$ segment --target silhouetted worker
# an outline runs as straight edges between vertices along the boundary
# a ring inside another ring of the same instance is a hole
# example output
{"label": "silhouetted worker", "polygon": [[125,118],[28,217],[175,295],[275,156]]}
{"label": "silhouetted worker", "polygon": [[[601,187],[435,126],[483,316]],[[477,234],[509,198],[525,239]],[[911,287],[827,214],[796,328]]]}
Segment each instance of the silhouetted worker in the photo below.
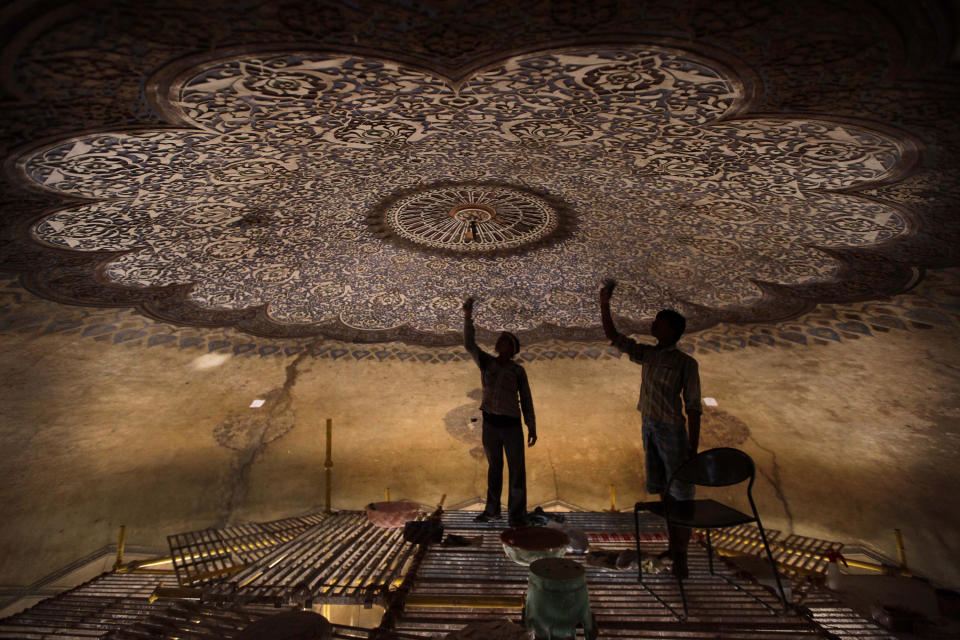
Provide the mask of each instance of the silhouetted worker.
{"label": "silhouetted worker", "polygon": [[527,524],[524,444],[520,411],[528,429],[528,446],[533,446],[537,440],[535,417],[530,389],[524,368],[511,359],[519,352],[519,340],[510,332],[501,333],[495,345],[496,357],[481,350],[475,342],[475,332],[472,318],[473,298],[468,298],[464,304],[464,345],[481,370],[482,386],[482,441],[488,464],[488,483],[485,510],[475,518],[479,523],[500,517],[504,452],[506,456],[509,474],[508,513],[510,527]]}
{"label": "silhouetted worker", "polygon": [[[668,497],[666,493],[668,479],[682,463],[697,453],[702,409],[700,402],[700,383],[697,360],[677,349],[676,344],[685,330],[686,322],[684,316],[674,310],[662,310],[656,316],[650,332],[658,341],[654,346],[640,344],[617,331],[614,325],[609,304],[616,283],[609,279],[599,293],[603,330],[613,345],[643,367],[638,408],[642,415],[642,439],[645,455],[647,492],[661,495],[663,500],[690,500],[694,498],[694,485],[675,482]],[[689,528],[675,527],[668,532],[669,544],[668,552],[673,558],[675,572],[682,577],[687,577],[687,549],[690,533]],[[686,412],[687,429],[684,429],[684,416],[681,406],[681,398]]]}

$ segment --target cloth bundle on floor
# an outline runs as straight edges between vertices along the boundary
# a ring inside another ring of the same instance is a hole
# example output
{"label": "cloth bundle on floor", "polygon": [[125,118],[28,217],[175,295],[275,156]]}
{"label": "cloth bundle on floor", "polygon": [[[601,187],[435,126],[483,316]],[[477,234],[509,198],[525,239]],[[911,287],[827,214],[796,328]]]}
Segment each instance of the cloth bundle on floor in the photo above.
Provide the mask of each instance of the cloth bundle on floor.
{"label": "cloth bundle on floor", "polygon": [[[636,550],[628,549],[623,551],[613,550],[592,551],[587,554],[586,561],[588,565],[610,570],[625,570],[637,567],[637,555]],[[664,572],[669,568],[670,560],[657,555],[643,554],[642,559],[644,573],[656,574]]]}
{"label": "cloth bundle on floor", "polygon": [[431,519],[421,521],[410,521],[405,523],[403,537],[406,542],[417,544],[430,544],[439,543],[443,537],[443,527],[439,520]]}

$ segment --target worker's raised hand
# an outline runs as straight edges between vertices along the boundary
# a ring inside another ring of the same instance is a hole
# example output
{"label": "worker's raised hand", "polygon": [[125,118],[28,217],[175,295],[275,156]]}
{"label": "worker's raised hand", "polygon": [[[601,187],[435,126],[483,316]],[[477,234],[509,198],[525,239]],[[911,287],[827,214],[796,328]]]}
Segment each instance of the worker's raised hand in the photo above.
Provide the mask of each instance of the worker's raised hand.
{"label": "worker's raised hand", "polygon": [[600,291],[600,303],[603,305],[609,304],[613,292],[616,285],[616,281],[612,279],[606,279],[604,285]]}

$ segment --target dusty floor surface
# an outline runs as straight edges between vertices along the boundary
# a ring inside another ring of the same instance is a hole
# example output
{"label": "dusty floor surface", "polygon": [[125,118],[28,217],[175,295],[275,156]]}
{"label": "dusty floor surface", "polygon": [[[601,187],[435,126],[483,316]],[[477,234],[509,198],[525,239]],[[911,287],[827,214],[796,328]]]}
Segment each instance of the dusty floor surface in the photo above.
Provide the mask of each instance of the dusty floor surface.
{"label": "dusty floor surface", "polygon": [[[320,359],[308,356],[247,358],[202,351],[120,346],[56,335],[41,336],[7,333],[0,345],[3,401],[0,405],[0,584],[26,584],[115,539],[118,525],[127,524],[129,544],[164,546],[167,534],[239,521],[272,519],[323,508],[324,420],[334,419],[334,508],[358,508],[385,495],[433,504],[445,493],[450,506],[484,493],[486,473],[477,418],[479,374],[472,362],[433,364]],[[960,492],[960,406],[958,390],[960,347],[953,329],[933,329],[820,346],[746,349],[699,355],[704,393],[720,403],[705,413],[702,448],[727,444],[747,450],[759,465],[757,492],[760,511],[769,528],[849,542],[862,541],[895,558],[893,528],[902,529],[910,566],[947,585],[960,586],[960,514],[954,497]],[[530,505],[558,498],[591,509],[609,508],[609,484],[615,484],[620,508],[646,497],[636,399],[641,369],[626,359],[536,361],[527,365],[538,416],[540,440],[527,454]],[[256,398],[267,400],[261,409],[248,408]]]}

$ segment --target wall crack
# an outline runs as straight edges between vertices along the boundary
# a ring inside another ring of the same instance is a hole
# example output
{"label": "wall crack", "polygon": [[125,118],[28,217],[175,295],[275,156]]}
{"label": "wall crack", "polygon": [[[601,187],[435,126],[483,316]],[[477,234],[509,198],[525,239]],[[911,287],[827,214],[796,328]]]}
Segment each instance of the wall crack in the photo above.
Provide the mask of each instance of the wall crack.
{"label": "wall crack", "polygon": [[296,427],[296,419],[293,404],[293,391],[301,373],[301,365],[308,358],[312,357],[320,341],[315,339],[285,367],[285,377],[282,385],[271,390],[264,397],[265,402],[262,408],[254,411],[246,410],[233,412],[213,429],[213,437],[220,446],[235,452],[225,476],[221,490],[221,515],[215,526],[221,527],[234,525],[235,513],[243,504],[249,492],[252,469],[270,444],[284,437]]}
{"label": "wall crack", "polygon": [[776,454],[773,450],[762,445],[750,434],[749,440],[753,442],[757,447],[771,456],[771,463],[772,467],[770,475],[760,465],[755,465],[758,472],[770,483],[774,490],[783,507],[788,524],[788,534],[794,534],[794,518],[787,498],[782,488],[782,480],[780,474],[780,469]]}

